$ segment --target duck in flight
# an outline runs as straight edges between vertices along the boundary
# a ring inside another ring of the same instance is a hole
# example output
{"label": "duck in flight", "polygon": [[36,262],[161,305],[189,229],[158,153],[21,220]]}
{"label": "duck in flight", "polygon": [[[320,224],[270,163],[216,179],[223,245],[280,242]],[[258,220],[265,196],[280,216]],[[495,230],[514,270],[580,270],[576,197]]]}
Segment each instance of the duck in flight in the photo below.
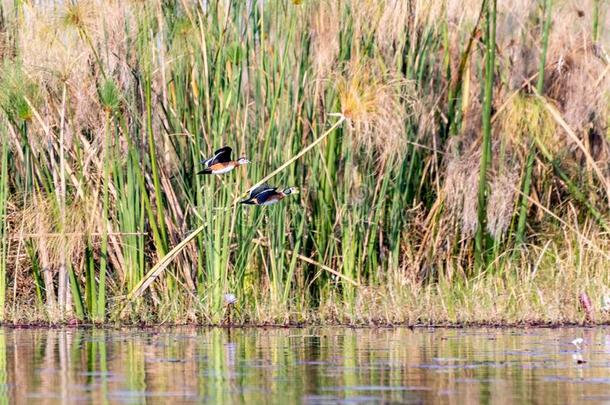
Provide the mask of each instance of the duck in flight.
{"label": "duck in flight", "polygon": [[247,199],[240,201],[241,204],[252,205],[270,205],[274,204],[278,202],[284,198],[289,195],[298,193],[297,189],[292,187],[286,188],[282,190],[278,190],[277,187],[272,187],[266,184],[263,184],[251,190]]}
{"label": "duck in flight", "polygon": [[203,162],[204,169],[197,173],[200,174],[215,174],[215,175],[227,173],[239,166],[251,163],[246,157],[241,157],[235,161],[231,159],[232,149],[231,147],[225,146],[215,151],[214,156],[208,159]]}

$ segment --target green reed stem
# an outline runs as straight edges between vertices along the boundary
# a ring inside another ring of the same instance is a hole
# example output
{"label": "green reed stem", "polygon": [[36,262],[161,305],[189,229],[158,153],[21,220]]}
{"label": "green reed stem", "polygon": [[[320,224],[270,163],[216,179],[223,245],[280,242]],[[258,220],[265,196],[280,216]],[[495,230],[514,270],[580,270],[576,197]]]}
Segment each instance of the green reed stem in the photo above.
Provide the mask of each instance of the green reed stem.
{"label": "green reed stem", "polygon": [[72,299],[77,318],[80,320],[84,320],[85,316],[85,309],[81,292],[78,278],[77,278],[71,263],[66,263],[70,286],[72,295]]}
{"label": "green reed stem", "polygon": [[106,305],[106,274],[108,270],[108,222],[110,206],[109,191],[111,162],[110,149],[110,129],[111,121],[110,112],[106,111],[105,126],[103,159],[103,179],[102,222],[102,236],[99,278],[99,283],[97,291],[97,301],[93,318],[96,322],[103,322],[105,317]]}
{"label": "green reed stem", "polygon": [[492,132],[491,121],[491,110],[493,98],[493,89],[495,62],[496,13],[496,0],[489,0],[487,6],[486,14],[485,57],[485,77],[483,107],[482,125],[483,135],[479,174],[479,185],[477,214],[478,222],[478,226],[475,238],[475,256],[479,269],[485,264],[486,238],[488,183],[487,174],[491,159]]}
{"label": "green reed stem", "polygon": [[594,42],[596,42],[599,40],[600,32],[599,20],[600,18],[601,0],[594,0],[593,15],[593,25],[592,29],[593,33],[592,37]]}

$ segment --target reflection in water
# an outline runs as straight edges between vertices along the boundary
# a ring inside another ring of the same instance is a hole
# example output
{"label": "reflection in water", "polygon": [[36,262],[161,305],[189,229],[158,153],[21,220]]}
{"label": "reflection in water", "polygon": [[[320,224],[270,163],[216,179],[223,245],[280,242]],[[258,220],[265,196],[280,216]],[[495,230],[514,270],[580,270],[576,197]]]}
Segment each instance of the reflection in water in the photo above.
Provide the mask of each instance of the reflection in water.
{"label": "reflection in water", "polygon": [[[206,329],[184,328],[140,330],[50,329],[0,329],[0,403],[134,403],[290,403],[500,403],[590,403],[610,401],[610,329],[439,329],[435,330],[315,328],[295,329]],[[581,355],[585,363],[577,364],[572,355],[578,354],[571,342],[576,336],[584,339]]]}

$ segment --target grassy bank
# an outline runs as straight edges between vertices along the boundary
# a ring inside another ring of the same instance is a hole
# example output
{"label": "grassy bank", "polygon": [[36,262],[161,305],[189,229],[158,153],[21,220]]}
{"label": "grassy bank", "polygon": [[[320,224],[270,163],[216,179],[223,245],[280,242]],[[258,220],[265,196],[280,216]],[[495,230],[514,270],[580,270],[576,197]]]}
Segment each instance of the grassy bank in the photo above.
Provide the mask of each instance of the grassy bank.
{"label": "grassy bank", "polygon": [[[185,322],[220,323],[228,317],[224,294],[234,294],[238,300],[231,310],[232,322],[412,323],[507,322],[577,322],[584,319],[578,295],[589,295],[598,322],[610,318],[602,307],[610,289],[610,57],[610,7],[604,0],[484,1],[357,0],[247,1],[86,1],[37,3],[18,0],[2,2],[0,26],[0,318],[7,322]],[[298,187],[301,192],[272,207],[245,207],[234,204],[250,188],[268,176],[271,185]],[[226,144],[253,163],[222,176],[196,176],[204,157]]]}

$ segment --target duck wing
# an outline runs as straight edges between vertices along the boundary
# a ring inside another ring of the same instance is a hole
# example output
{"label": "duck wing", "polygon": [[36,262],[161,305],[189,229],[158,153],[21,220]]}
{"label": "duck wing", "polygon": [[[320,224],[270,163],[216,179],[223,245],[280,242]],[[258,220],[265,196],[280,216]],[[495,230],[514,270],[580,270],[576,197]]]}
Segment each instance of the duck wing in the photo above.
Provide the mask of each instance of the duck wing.
{"label": "duck wing", "polygon": [[277,189],[276,187],[272,187],[265,183],[251,190],[249,194],[250,198],[253,198],[258,196],[262,193],[268,191],[274,191],[274,193]]}
{"label": "duck wing", "polygon": [[231,160],[232,148],[227,146],[224,147],[219,149],[214,152],[215,163],[223,163],[230,162]]}
{"label": "duck wing", "polygon": [[214,152],[214,156],[204,161],[204,166],[209,167],[215,164],[219,163],[223,163],[230,162],[231,160],[232,148],[227,146],[226,146],[219,149]]}

